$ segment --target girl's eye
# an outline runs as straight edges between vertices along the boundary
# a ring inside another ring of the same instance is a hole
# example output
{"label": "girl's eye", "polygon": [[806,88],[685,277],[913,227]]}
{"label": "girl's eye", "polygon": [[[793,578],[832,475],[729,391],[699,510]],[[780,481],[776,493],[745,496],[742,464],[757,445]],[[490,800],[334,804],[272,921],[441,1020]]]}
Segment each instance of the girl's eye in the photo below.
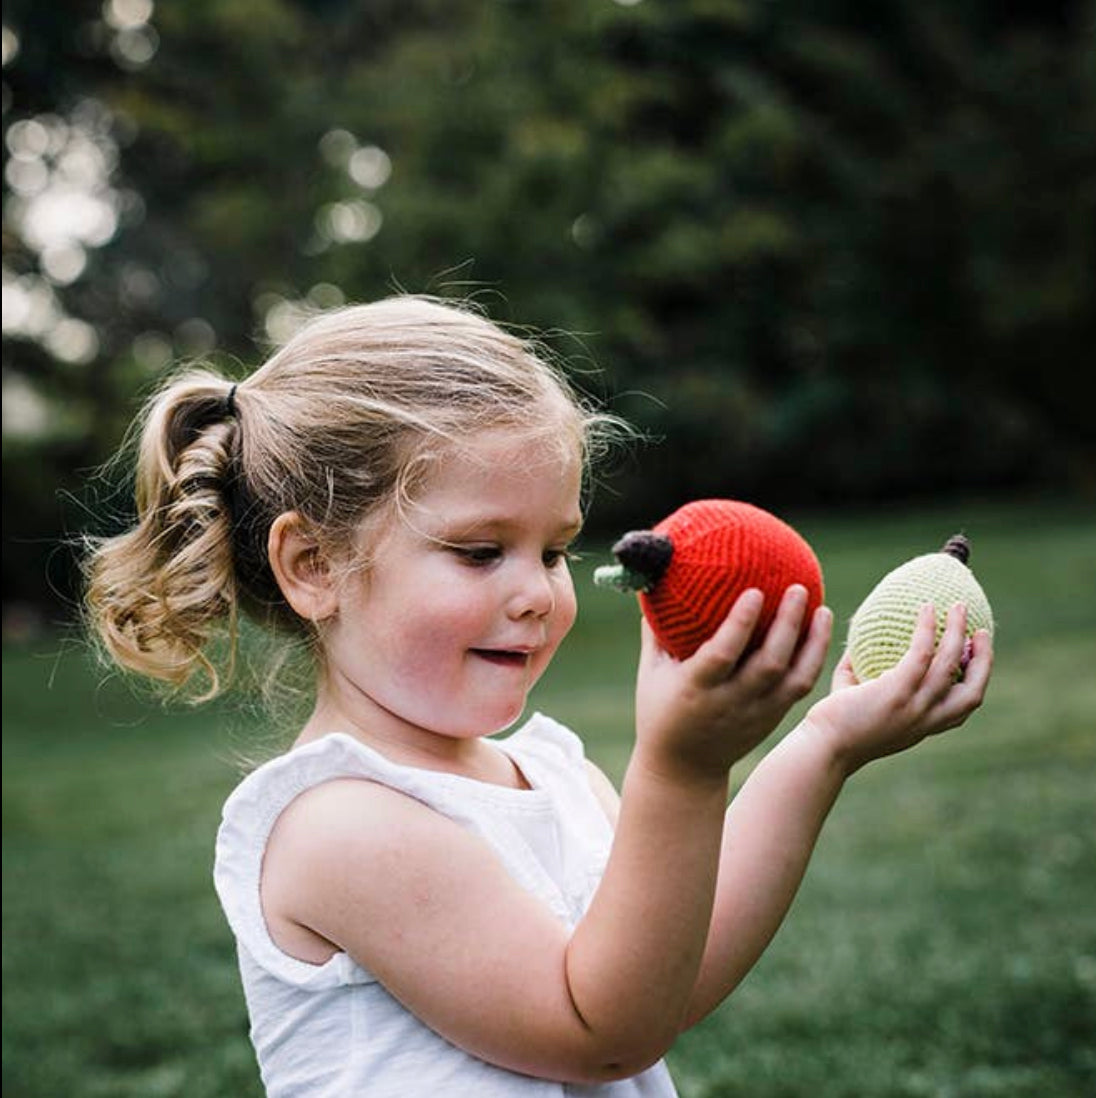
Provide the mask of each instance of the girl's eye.
{"label": "girl's eye", "polygon": [[454,548],[460,558],[471,565],[483,565],[491,563],[501,558],[501,550],[498,546],[490,545],[475,545],[473,546],[459,546]]}
{"label": "girl's eye", "polygon": [[562,565],[578,557],[567,548],[560,548],[547,550],[543,555],[543,562],[548,567],[554,567]]}
{"label": "girl's eye", "polygon": [[[504,556],[504,548],[499,545],[486,544],[482,545],[453,545],[452,549],[461,561],[472,566],[485,566],[499,561]],[[566,546],[544,550],[542,554],[542,562],[546,568],[556,568],[575,558]]]}

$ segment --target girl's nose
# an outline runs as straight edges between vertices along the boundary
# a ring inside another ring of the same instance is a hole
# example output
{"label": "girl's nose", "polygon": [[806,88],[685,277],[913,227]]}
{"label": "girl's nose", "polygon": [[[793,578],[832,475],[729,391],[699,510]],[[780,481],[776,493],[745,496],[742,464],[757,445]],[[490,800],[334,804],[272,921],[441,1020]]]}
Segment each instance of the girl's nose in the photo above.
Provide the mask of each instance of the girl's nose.
{"label": "girl's nose", "polygon": [[536,567],[530,567],[523,569],[509,603],[509,614],[516,619],[529,616],[540,618],[547,617],[555,608],[555,590],[545,567],[539,563]]}

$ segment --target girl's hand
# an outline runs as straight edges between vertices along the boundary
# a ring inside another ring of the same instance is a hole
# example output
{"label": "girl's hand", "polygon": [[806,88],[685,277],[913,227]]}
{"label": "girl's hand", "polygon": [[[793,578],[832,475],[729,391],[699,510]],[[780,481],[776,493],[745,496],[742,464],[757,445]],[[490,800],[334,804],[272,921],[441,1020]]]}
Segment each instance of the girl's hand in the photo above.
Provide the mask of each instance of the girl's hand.
{"label": "girl's hand", "polygon": [[935,650],[935,611],[931,604],[922,607],[908,651],[897,665],[873,681],[860,684],[853,675],[847,652],[835,669],[831,694],[811,708],[805,720],[830,740],[848,775],[869,761],[908,749],[928,736],[961,725],[983,701],[994,659],[990,637],[984,630],[973,634],[969,663],[961,680],[958,676],[965,645],[966,608],[960,603],[950,609],[944,634]]}
{"label": "girl's hand", "polygon": [[799,641],[808,595],[802,585],[789,586],[761,647],[746,656],[748,644],[763,606],[762,592],[752,588],[741,595],[716,633],[689,658],[680,662],[665,652],[644,620],[636,699],[638,751],[661,769],[696,779],[724,780],[731,765],[746,754],[774,729],[792,704],[810,692],[822,668],[831,633],[832,614],[826,607],[815,611],[806,639]]}

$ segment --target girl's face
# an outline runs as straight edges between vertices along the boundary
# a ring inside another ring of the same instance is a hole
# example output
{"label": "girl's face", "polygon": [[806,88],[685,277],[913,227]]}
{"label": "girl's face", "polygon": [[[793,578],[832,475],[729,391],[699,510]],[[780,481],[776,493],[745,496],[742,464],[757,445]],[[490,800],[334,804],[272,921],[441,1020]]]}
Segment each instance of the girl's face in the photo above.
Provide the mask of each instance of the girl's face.
{"label": "girl's face", "polygon": [[325,636],[328,682],[340,709],[367,733],[372,729],[384,735],[426,731],[447,737],[470,738],[498,732],[518,720],[529,694],[576,618],[576,603],[566,550],[581,526],[579,456],[566,460],[552,443],[531,446],[526,438],[493,431],[436,461],[404,514],[392,520],[372,548],[370,567],[347,583],[335,618]]}

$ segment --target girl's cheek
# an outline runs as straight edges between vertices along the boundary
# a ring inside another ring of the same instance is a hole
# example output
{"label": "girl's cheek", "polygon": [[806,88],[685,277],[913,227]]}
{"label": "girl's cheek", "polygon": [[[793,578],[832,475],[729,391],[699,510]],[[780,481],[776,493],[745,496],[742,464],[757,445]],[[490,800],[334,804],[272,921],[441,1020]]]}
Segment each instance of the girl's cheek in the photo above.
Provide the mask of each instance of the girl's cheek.
{"label": "girl's cheek", "polygon": [[563,639],[573,626],[577,618],[577,602],[573,587],[569,584],[566,592],[562,593],[557,604],[560,620],[558,629],[560,639]]}

